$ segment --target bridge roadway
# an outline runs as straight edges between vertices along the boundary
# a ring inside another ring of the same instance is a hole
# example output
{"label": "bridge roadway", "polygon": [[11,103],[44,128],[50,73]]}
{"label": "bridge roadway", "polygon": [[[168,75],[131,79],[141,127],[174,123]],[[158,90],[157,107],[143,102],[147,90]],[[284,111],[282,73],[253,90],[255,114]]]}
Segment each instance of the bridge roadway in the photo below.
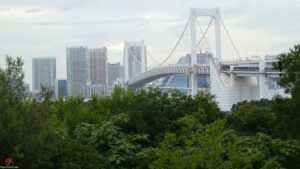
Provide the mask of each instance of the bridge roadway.
{"label": "bridge roadway", "polygon": [[[196,65],[192,66],[188,65],[173,65],[157,67],[151,69],[147,71],[140,74],[136,75],[128,80],[126,83],[127,86],[136,88],[137,87],[142,87],[146,84],[154,81],[163,77],[164,77],[176,74],[187,74],[187,75],[195,71],[199,74],[202,74],[209,75],[210,71],[209,65],[207,64],[203,64],[199,65]],[[220,72],[228,74],[234,74],[238,76],[253,76],[261,74],[267,74],[276,77],[283,72],[279,72],[270,67],[266,67],[263,72],[259,70],[259,65],[249,65],[245,66],[245,65],[234,66],[232,70],[231,71],[229,66],[225,64],[224,66],[223,63],[220,67]]]}
{"label": "bridge roadway", "polygon": [[156,67],[151,69],[147,71],[137,75],[129,79],[126,85],[130,87],[141,87],[146,84],[150,82],[154,81],[163,77],[164,77],[176,74],[188,74],[194,71],[195,71],[199,74],[209,74],[209,65],[205,64],[207,65],[196,65],[192,66],[188,65],[175,65]]}

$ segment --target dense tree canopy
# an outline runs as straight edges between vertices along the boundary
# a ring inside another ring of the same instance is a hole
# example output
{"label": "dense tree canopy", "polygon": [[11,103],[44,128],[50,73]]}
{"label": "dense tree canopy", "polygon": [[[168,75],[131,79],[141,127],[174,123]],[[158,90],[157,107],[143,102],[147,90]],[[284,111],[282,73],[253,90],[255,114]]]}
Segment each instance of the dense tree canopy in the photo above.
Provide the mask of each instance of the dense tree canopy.
{"label": "dense tree canopy", "polygon": [[279,55],[278,59],[279,61],[273,64],[274,68],[284,72],[279,82],[280,85],[286,88],[287,92],[292,92],[296,87],[296,86],[300,85],[300,45],[295,45],[294,47],[290,49],[288,53],[283,53]]}
{"label": "dense tree canopy", "polygon": [[177,169],[212,169],[216,168],[233,169],[259,169],[300,168],[300,112],[299,58],[300,48],[298,44],[290,52],[279,56],[279,62],[275,64],[275,68],[281,69],[283,73],[280,83],[291,94],[290,98],[275,97],[273,100],[247,101],[234,105],[230,113],[221,112],[213,96],[206,92],[200,92],[194,97],[175,91],[168,93],[163,92],[156,88],[149,88],[136,91],[117,87],[110,96],[98,98],[95,96],[86,104],[81,96],[53,100],[51,96],[52,92],[44,87],[41,95],[42,101],[31,98],[25,98],[23,83],[24,74],[22,68],[23,63],[20,58],[14,59],[8,56],[6,60],[7,64],[5,69],[0,69],[0,167],[5,158],[12,157],[16,166],[27,169],[80,168],[122,169],[129,168],[134,168],[138,169],[147,168],[159,169],[164,168]]}

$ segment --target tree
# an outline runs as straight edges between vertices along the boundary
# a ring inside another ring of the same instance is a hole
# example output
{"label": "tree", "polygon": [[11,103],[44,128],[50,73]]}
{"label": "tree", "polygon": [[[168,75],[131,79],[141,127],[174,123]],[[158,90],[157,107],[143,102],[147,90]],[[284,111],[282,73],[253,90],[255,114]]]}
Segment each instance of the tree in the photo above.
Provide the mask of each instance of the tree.
{"label": "tree", "polygon": [[271,108],[274,113],[276,117],[276,125],[274,129],[274,136],[280,138],[287,140],[290,139],[300,139],[300,134],[299,136],[300,130],[300,125],[299,127],[300,121],[300,109],[299,111],[300,105],[299,103],[296,99],[290,98],[275,97]]}
{"label": "tree", "polygon": [[22,110],[20,106],[19,106],[21,102],[24,97],[24,90],[23,83],[24,73],[22,69],[23,62],[19,56],[15,59],[9,56],[6,56],[6,69],[0,69],[0,161],[8,156],[22,157],[22,152],[20,152],[20,149],[22,141],[22,136],[23,128],[22,130],[23,121],[19,117]]}
{"label": "tree", "polygon": [[43,101],[47,103],[51,103],[50,102],[54,95],[54,93],[53,89],[52,89],[49,87],[43,85],[42,84],[40,93]]}
{"label": "tree", "polygon": [[[299,158],[300,154],[300,124],[299,108],[300,102],[300,86],[297,81],[298,75],[296,71],[282,76],[289,80],[284,80],[291,94],[291,98],[276,97],[272,100],[248,101],[240,103],[233,107],[233,112],[229,115],[220,111],[213,96],[206,92],[200,92],[194,97],[175,91],[168,93],[163,92],[157,88],[150,88],[134,91],[121,88],[116,88],[111,96],[95,98],[85,104],[82,97],[71,97],[64,99],[60,98],[56,100],[51,99],[52,92],[42,89],[43,101],[38,101],[34,99],[25,99],[23,85],[24,74],[22,68],[23,63],[20,58],[14,59],[7,57],[7,67],[0,70],[0,161],[11,155],[15,160],[15,164],[21,168],[35,169],[44,168],[113,168],[118,169],[133,168],[137,169],[148,168],[186,168],[190,169],[231,168],[258,169],[289,168],[296,169],[300,168]],[[295,63],[286,61],[297,56],[298,47],[292,51],[282,58],[279,65],[283,66]],[[294,67],[297,72],[297,66],[292,65],[284,68],[284,72],[293,71],[288,68]]]}
{"label": "tree", "polygon": [[0,107],[3,107],[9,105],[13,105],[18,103],[24,98],[25,94],[25,90],[23,85],[24,73],[22,69],[23,64],[24,64],[20,57],[18,57],[15,59],[7,55],[6,58],[6,69],[1,69],[0,67],[0,91],[1,95],[0,96],[0,100],[2,101]]}
{"label": "tree", "polygon": [[118,169],[125,168],[133,168],[138,167],[143,168],[147,166],[140,165],[152,156],[151,149],[144,149],[143,146],[144,143],[149,141],[147,135],[143,134],[126,134],[122,132],[118,126],[115,125],[118,123],[123,123],[128,121],[127,115],[123,114],[119,114],[117,115],[111,116],[109,120],[105,120],[98,124],[93,124],[83,123],[79,124],[74,132],[76,140],[80,143],[92,147],[100,153],[103,157],[105,162],[104,164],[110,168],[114,168]]}
{"label": "tree", "polygon": [[272,100],[266,99],[262,99],[258,100],[253,100],[249,101],[245,100],[246,101],[239,102],[235,104],[234,103],[231,109],[231,112],[233,112],[239,109],[239,107],[249,103],[250,104],[254,106],[263,107],[268,107],[272,105]]}
{"label": "tree", "polygon": [[83,145],[71,139],[65,139],[58,137],[51,142],[47,146],[44,152],[38,159],[33,162],[31,162],[34,168],[53,169],[53,168],[72,169],[101,169],[110,168],[107,166],[105,166],[105,162],[103,157],[93,148],[86,145]]}
{"label": "tree", "polygon": [[278,58],[278,62],[274,63],[273,66],[276,69],[282,71],[284,71],[279,82],[279,84],[285,88],[287,92],[289,92],[293,93],[293,91],[297,85],[300,85],[300,45],[294,45],[294,48],[290,48],[289,52],[280,54]]}
{"label": "tree", "polygon": [[128,112],[129,118],[129,130],[134,131],[140,133],[144,133],[149,134],[153,146],[157,146],[157,143],[161,141],[164,132],[177,130],[176,120],[186,115],[188,115],[198,111],[205,111],[207,116],[206,119],[207,123],[213,122],[216,119],[225,117],[225,114],[221,112],[216,103],[213,96],[206,92],[200,92],[194,97],[175,91],[171,92],[170,94],[163,92],[157,88],[149,88],[146,90],[142,90],[138,91],[133,95],[128,108],[130,108],[124,112]]}
{"label": "tree", "polygon": [[300,125],[299,127],[300,119],[300,44],[294,46],[294,48],[291,48],[288,53],[284,53],[279,55],[278,62],[273,65],[275,69],[284,70],[278,83],[285,88],[287,92],[291,94],[291,98],[287,98],[275,97],[272,108],[277,117],[277,135],[275,136],[285,139],[295,138],[299,139],[300,137],[299,132],[300,134]]}
{"label": "tree", "polygon": [[239,104],[238,105],[235,111],[231,113],[228,117],[228,125],[240,133],[245,134],[255,135],[256,133],[261,132],[267,134],[273,134],[274,129],[276,121],[276,117],[274,113],[273,111],[272,113],[270,106],[257,106],[253,105],[250,103],[245,102],[243,105]]}
{"label": "tree", "polygon": [[209,124],[202,124],[193,115],[188,115],[179,119],[178,122],[181,127],[179,131],[175,133],[166,133],[164,138],[156,150],[158,158],[150,164],[150,168],[154,169],[158,168],[187,169],[206,168],[204,169],[224,168],[237,169],[241,168],[250,169],[256,169],[260,168],[271,169],[275,168],[280,169],[290,165],[286,162],[290,159],[298,156],[300,152],[300,148],[299,141],[283,141],[279,139],[273,139],[268,135],[261,133],[257,133],[253,136],[239,136],[235,131],[226,129],[225,120],[218,120]]}

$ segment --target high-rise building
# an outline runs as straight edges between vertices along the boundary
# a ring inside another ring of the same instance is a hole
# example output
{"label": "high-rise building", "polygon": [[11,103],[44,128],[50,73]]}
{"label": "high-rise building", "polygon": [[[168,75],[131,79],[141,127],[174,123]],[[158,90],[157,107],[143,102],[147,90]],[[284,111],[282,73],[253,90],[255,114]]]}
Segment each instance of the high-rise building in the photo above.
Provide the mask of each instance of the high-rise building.
{"label": "high-rise building", "polygon": [[116,63],[112,64],[113,63],[108,63],[108,85],[110,86],[114,86],[114,82],[118,79],[121,80],[122,66],[121,67],[120,63]]}
{"label": "high-rise building", "polygon": [[95,85],[91,84],[92,85],[87,85],[86,88],[86,96],[87,98],[91,98],[94,95],[100,97],[98,96],[103,96],[108,94],[108,87],[107,85],[103,85],[99,84]]}
{"label": "high-rise building", "polygon": [[67,72],[68,90],[68,94],[71,95],[80,95],[80,94],[84,95],[87,82],[89,81],[89,56],[88,47],[84,46],[75,46],[73,47],[67,47],[66,50]]}
{"label": "high-rise building", "polygon": [[44,86],[53,88],[54,86],[54,82],[56,78],[56,59],[53,57],[40,57],[36,58],[33,58],[32,61],[32,77],[33,91],[40,91],[42,85]]}
{"label": "high-rise building", "polygon": [[55,96],[58,97],[66,97],[68,94],[68,90],[67,88],[68,84],[66,79],[56,79],[55,82]]}
{"label": "high-rise building", "polygon": [[125,81],[127,81],[127,80],[135,75],[139,74],[146,71],[147,66],[146,59],[146,46],[144,45],[144,41],[140,41],[142,42],[125,42],[124,51],[124,66],[125,72],[124,70],[125,76]]}
{"label": "high-rise building", "polygon": [[100,84],[103,85],[107,85],[107,63],[107,48],[105,47],[101,47],[103,48],[95,49],[91,49],[89,50],[90,56],[89,55],[90,69],[90,81],[92,85],[96,85]]}

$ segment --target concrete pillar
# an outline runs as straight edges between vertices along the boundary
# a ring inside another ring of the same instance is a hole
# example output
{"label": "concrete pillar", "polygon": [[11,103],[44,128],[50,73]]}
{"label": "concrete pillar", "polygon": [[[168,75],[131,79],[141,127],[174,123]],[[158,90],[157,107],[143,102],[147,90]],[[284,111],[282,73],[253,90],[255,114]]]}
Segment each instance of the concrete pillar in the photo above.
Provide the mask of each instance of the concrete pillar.
{"label": "concrete pillar", "polygon": [[234,86],[235,75],[232,73],[230,75],[230,86]]}
{"label": "concrete pillar", "polygon": [[[197,64],[197,53],[196,30],[196,20],[197,18],[195,9],[191,9],[190,23],[191,33],[191,61],[190,65],[192,66]],[[190,75],[191,83],[191,89],[192,87],[191,94],[196,96],[198,87],[197,84],[197,72],[193,70]]]}
{"label": "concrete pillar", "polygon": [[221,58],[221,20],[219,12],[219,10],[217,7],[216,12],[214,16],[215,22],[215,36],[216,40],[215,38],[216,48],[216,62],[217,64],[221,62],[222,61]]}
{"label": "concrete pillar", "polygon": [[260,99],[265,98],[266,98],[266,83],[265,68],[265,60],[260,60],[259,65],[259,73],[260,71],[259,80],[259,87]]}
{"label": "concrete pillar", "polygon": [[144,40],[142,40],[141,44],[140,48],[141,46],[141,62],[142,66],[141,64],[142,68],[142,72],[145,72],[147,69],[147,50],[145,45],[144,44]]}
{"label": "concrete pillar", "polygon": [[129,69],[128,65],[129,67],[128,56],[128,46],[127,42],[125,42],[124,51],[123,50],[124,54],[123,52],[124,58],[124,80],[126,83],[129,79]]}
{"label": "concrete pillar", "polygon": [[233,86],[234,85],[235,75],[233,73],[233,66],[230,66],[230,86]]}
{"label": "concrete pillar", "polygon": [[[127,82],[128,81],[130,77],[129,76],[129,53],[132,53],[132,51],[130,51],[130,47],[135,46],[139,47],[141,51],[141,57],[139,62],[138,60],[138,66],[142,67],[141,68],[141,72],[134,72],[137,73],[142,73],[146,71],[147,70],[147,66],[146,49],[146,45],[145,47],[144,42],[143,40],[141,41],[126,41],[125,44],[123,52],[124,58],[124,77],[125,82]],[[137,58],[133,58],[137,63]],[[137,65],[132,65],[135,66]]]}
{"label": "concrete pillar", "polygon": [[[218,8],[204,9],[199,9],[191,8],[190,24],[191,28],[191,64],[192,66],[196,64],[197,64],[197,55],[196,28],[196,21],[197,17],[202,16],[209,16],[213,17],[215,21],[215,25],[216,49],[216,62],[218,65],[221,61],[221,20]],[[192,95],[196,95],[198,87],[197,84],[197,73],[196,71],[192,71],[190,75],[192,92]]]}

